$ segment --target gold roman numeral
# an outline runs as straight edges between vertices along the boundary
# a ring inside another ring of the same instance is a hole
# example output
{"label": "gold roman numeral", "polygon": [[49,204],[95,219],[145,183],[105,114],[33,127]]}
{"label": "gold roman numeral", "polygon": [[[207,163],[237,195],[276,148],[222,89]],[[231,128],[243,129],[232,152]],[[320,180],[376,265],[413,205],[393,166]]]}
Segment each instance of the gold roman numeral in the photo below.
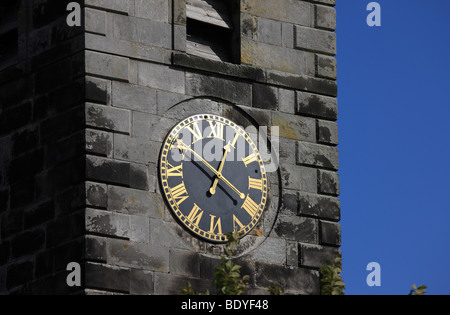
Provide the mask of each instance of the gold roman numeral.
{"label": "gold roman numeral", "polygon": [[180,165],[175,167],[169,163],[167,163],[169,168],[167,170],[167,176],[170,177],[179,177],[183,178],[183,166],[181,163]]}
{"label": "gold roman numeral", "polygon": [[192,124],[192,128],[191,126],[187,126],[186,129],[190,131],[192,133],[193,137],[193,142],[191,143],[194,143],[198,141],[203,139],[202,132],[200,128],[199,127],[197,122],[195,122]]}
{"label": "gold roman numeral", "polygon": [[254,189],[262,191],[263,189],[263,179],[254,179],[250,177],[249,178],[249,189]]}
{"label": "gold roman numeral", "polygon": [[249,156],[245,158],[243,158],[243,162],[244,162],[246,167],[248,167],[248,165],[252,163],[257,161],[257,153],[254,153]]}
{"label": "gold roman numeral", "polygon": [[[233,216],[233,225],[234,231],[239,231],[243,229],[244,227],[244,226],[234,214]],[[236,227],[238,226],[239,228]]]}
{"label": "gold roman numeral", "polygon": [[173,188],[171,188],[171,190],[173,198],[179,207],[181,203],[182,203],[187,199],[190,197],[187,194],[187,193],[184,182],[181,183],[181,184]]}
{"label": "gold roman numeral", "polygon": [[193,224],[197,227],[199,227],[200,219],[201,221],[204,212],[201,210],[202,209],[195,204],[192,210],[187,218]]}
{"label": "gold roman numeral", "polygon": [[[212,215],[210,215],[211,218],[210,233],[215,234],[222,235],[223,233],[222,234],[221,218],[217,218],[219,219],[216,221],[216,217]],[[216,231],[217,229],[217,233]]]}
{"label": "gold roman numeral", "polygon": [[252,218],[256,215],[259,207],[259,205],[254,202],[250,197],[248,194],[247,197],[242,207],[241,208],[245,209]]}
{"label": "gold roman numeral", "polygon": [[208,138],[216,138],[221,140],[224,141],[223,137],[224,133],[224,126],[222,123],[218,122],[214,123],[210,121],[208,121],[209,124],[211,128],[211,131],[209,135],[208,134]]}

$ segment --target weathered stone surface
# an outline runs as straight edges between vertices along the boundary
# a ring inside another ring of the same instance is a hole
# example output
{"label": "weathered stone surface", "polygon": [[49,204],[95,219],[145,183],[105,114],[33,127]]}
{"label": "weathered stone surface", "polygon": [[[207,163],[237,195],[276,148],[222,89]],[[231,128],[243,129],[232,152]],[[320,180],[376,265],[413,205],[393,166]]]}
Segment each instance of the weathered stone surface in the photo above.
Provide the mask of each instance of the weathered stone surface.
{"label": "weathered stone surface", "polygon": [[301,242],[305,243],[318,244],[318,224],[317,220],[309,218],[288,216],[286,215],[280,215],[275,226],[273,231],[278,237],[294,241]]}
{"label": "weathered stone surface", "polygon": [[253,107],[258,108],[270,110],[278,110],[279,105],[278,104],[278,90],[277,88],[261,84],[253,84],[252,91],[252,97]]}
{"label": "weathered stone surface", "polygon": [[312,142],[316,142],[316,123],[315,119],[287,114],[286,113],[274,112],[272,115],[272,124],[279,127],[281,137],[293,140],[298,140]]}
{"label": "weathered stone surface", "polygon": [[86,31],[92,32],[95,33],[102,35],[106,35],[106,12],[87,8],[85,10],[85,25]]}
{"label": "weathered stone surface", "polygon": [[340,191],[339,176],[337,173],[328,171],[320,170],[318,170],[318,192],[322,194],[325,194],[334,196],[338,196],[340,195]]}
{"label": "weathered stone surface", "polygon": [[133,110],[155,114],[156,114],[157,110],[157,91],[153,89],[125,83],[117,82],[113,82],[112,87],[112,105],[116,107]]}
{"label": "weathered stone surface", "polygon": [[319,120],[318,119],[317,126],[318,134],[318,138],[317,140],[319,143],[331,145],[338,145],[339,143],[338,126],[336,123],[327,121]]}
{"label": "weathered stone surface", "polygon": [[107,208],[108,202],[107,187],[108,186],[103,184],[90,182],[86,182],[86,205],[91,206],[103,208]]}
{"label": "weathered stone surface", "polygon": [[328,219],[338,221],[340,220],[340,203],[339,199],[331,197],[322,196],[303,192],[300,192],[298,197],[299,199],[299,214],[311,216]]}
{"label": "weathered stone surface", "polygon": [[147,62],[138,62],[138,84],[144,86],[150,87],[171,92],[185,94],[185,75],[184,71],[177,70],[169,68],[165,66]]}
{"label": "weathered stone surface", "polygon": [[332,32],[301,26],[296,25],[295,28],[295,43],[294,48],[298,49],[317,52],[332,55],[336,55],[337,50],[336,47],[336,34]]}
{"label": "weathered stone surface", "polygon": [[286,239],[280,238],[269,237],[255,250],[251,254],[252,259],[256,261],[262,262],[279,265],[284,265],[286,262]]}
{"label": "weathered stone surface", "polygon": [[164,218],[164,204],[159,195],[145,191],[122,187],[114,186],[110,185],[108,189],[108,209],[117,212],[140,216],[159,218]]}
{"label": "weathered stone surface", "polygon": [[130,112],[126,110],[119,109],[90,103],[86,103],[86,123],[88,127],[103,129],[120,132],[128,134],[130,133]]}
{"label": "weathered stone surface", "polygon": [[334,222],[330,222],[324,221],[320,220],[322,221],[319,221],[320,227],[320,245],[340,246],[341,244],[341,228],[340,224]]}
{"label": "weathered stone surface", "polygon": [[129,62],[128,58],[119,57],[101,53],[90,51],[86,51],[86,73],[114,79],[128,81],[129,77]]}
{"label": "weathered stone surface", "polygon": [[113,155],[113,134],[111,133],[97,130],[87,129],[85,138],[86,144],[86,152],[92,154],[98,155],[111,158]]}
{"label": "weathered stone surface", "polygon": [[311,4],[307,2],[303,1],[280,0],[276,2],[255,0],[245,0],[241,2],[241,11],[249,14],[284,22],[289,22],[307,26],[311,25],[312,16],[311,15]]}
{"label": "weathered stone surface", "polygon": [[315,72],[315,55],[309,52],[291,49],[279,46],[276,46],[254,41],[250,39],[243,37],[241,43],[241,59],[242,63],[251,65],[258,67],[296,74],[308,75],[309,76],[314,76]]}
{"label": "weathered stone surface", "polygon": [[327,6],[320,5],[316,5],[315,8],[315,27],[318,28],[334,31],[336,28],[336,11],[334,8]]}
{"label": "weathered stone surface", "polygon": [[326,78],[333,80],[337,80],[337,63],[336,58],[328,56],[316,54],[316,76]]}
{"label": "weathered stone surface", "polygon": [[252,106],[252,87],[250,84],[238,81],[234,81],[222,78],[192,73],[186,73],[186,93],[195,96],[211,96],[216,97],[233,102],[238,104]]}
{"label": "weathered stone surface", "polygon": [[278,266],[261,263],[256,263],[256,286],[267,288],[274,285],[285,289],[286,293],[313,295],[317,295],[320,293],[319,286],[319,273],[316,271],[299,268],[290,269],[292,268],[281,268]]}
{"label": "weathered stone surface", "polygon": [[283,189],[301,190],[306,192],[317,193],[317,172],[315,169],[311,168],[293,165],[286,164],[280,166],[281,176],[281,185]]}
{"label": "weathered stone surface", "polygon": [[85,284],[87,288],[97,288],[120,292],[125,293],[129,293],[130,279],[129,270],[115,267],[108,265],[104,265],[92,263],[86,263],[85,268]]}
{"label": "weathered stone surface", "polygon": [[318,245],[300,244],[301,266],[313,268],[317,268],[318,269],[324,266],[325,262],[328,260],[332,260],[337,257],[341,256],[340,250],[334,247],[320,246]]}
{"label": "weathered stone surface", "polygon": [[304,142],[297,142],[296,152],[296,156],[297,164],[300,165],[314,166],[316,167],[334,170],[339,170],[339,152],[337,148]]}
{"label": "weathered stone surface", "polygon": [[297,92],[297,104],[296,113],[301,115],[305,115],[336,121],[338,117],[337,100],[334,98],[303,92]]}
{"label": "weathered stone surface", "polygon": [[162,272],[169,272],[169,249],[156,246],[149,246],[151,245],[121,240],[113,239],[109,239],[107,244],[108,250],[108,263],[118,266]]}

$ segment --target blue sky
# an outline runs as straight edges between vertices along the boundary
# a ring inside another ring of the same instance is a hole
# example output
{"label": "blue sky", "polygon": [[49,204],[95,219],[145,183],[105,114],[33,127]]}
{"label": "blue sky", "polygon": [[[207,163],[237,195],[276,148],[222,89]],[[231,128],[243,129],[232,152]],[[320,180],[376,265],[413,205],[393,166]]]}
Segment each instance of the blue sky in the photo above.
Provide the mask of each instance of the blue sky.
{"label": "blue sky", "polygon": [[[450,125],[450,1],[436,0],[390,0],[378,1],[382,10],[382,26],[372,28],[366,25],[368,0],[337,0],[338,25],[338,67],[341,182],[343,275],[347,294],[408,294],[413,283],[427,285],[429,294],[450,294],[450,151],[449,147]],[[371,262],[378,262],[381,266],[381,287],[371,288],[366,285],[366,265]]]}

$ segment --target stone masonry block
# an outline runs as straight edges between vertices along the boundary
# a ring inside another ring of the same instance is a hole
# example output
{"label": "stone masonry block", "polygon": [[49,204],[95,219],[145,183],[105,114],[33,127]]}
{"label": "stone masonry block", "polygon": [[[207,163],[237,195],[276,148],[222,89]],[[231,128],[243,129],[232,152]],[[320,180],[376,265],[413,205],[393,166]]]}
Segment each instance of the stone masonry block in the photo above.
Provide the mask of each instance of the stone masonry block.
{"label": "stone masonry block", "polygon": [[92,209],[88,208],[86,211],[85,223],[87,232],[101,235],[117,237],[124,238],[129,238],[129,233],[130,227],[129,216],[112,212]]}
{"label": "stone masonry block", "polygon": [[197,253],[185,250],[175,249],[170,249],[170,274],[183,275],[193,277],[200,277],[200,261],[201,257]]}
{"label": "stone masonry block", "polygon": [[311,10],[312,4],[304,1],[281,0],[275,1],[247,0],[243,0],[241,3],[241,12],[278,21],[294,23],[300,25],[310,26],[312,21]]}
{"label": "stone masonry block", "polygon": [[289,114],[278,112],[274,112],[272,115],[272,122],[273,126],[278,126],[280,131],[280,137],[281,137],[293,140],[299,140],[311,142],[316,142],[316,122],[313,118],[297,116]]}
{"label": "stone masonry block", "polygon": [[158,218],[162,219],[164,216],[164,203],[159,195],[145,191],[128,188],[109,185],[108,188],[108,209],[115,212],[125,213],[136,216]]}
{"label": "stone masonry block", "polygon": [[183,94],[185,93],[185,75],[183,71],[173,69],[166,66],[145,62],[138,62],[138,84],[166,91]]}
{"label": "stone masonry block", "polygon": [[333,80],[337,80],[337,62],[335,57],[326,56],[324,55],[316,54],[316,76]]}
{"label": "stone masonry block", "polygon": [[315,8],[315,27],[317,28],[334,31],[336,28],[336,11],[334,8],[327,6],[320,5],[316,5]]}
{"label": "stone masonry block", "polygon": [[118,12],[128,14],[129,10],[129,1],[119,0],[85,0],[85,5],[105,10],[109,10]]}
{"label": "stone masonry block", "polygon": [[112,87],[112,105],[115,107],[145,112],[155,114],[157,113],[157,91],[153,89],[136,85],[125,83],[117,82],[113,82]]}
{"label": "stone masonry block", "polygon": [[337,257],[341,256],[340,250],[334,247],[330,247],[314,245],[306,244],[300,244],[300,260],[301,266],[312,268],[316,268],[318,269],[324,266],[325,262],[328,260],[332,260]]}
{"label": "stone masonry block", "polygon": [[[167,135],[171,128],[177,124],[177,120],[150,114],[138,112],[133,112],[132,136],[138,138],[148,139],[157,143],[162,143]],[[184,116],[187,117],[188,115]]]}
{"label": "stone masonry block", "polygon": [[86,161],[86,178],[93,181],[99,181],[112,184],[116,184],[142,190],[148,190],[147,167],[144,165],[133,164],[126,162],[121,162],[99,157],[87,156]]}
{"label": "stone masonry block", "polygon": [[129,161],[142,164],[157,163],[159,153],[161,146],[160,142],[149,141],[145,141],[140,138],[136,138],[125,135],[115,134],[114,137],[114,158],[121,160]]}
{"label": "stone masonry block", "polygon": [[90,127],[114,131],[123,133],[128,134],[130,133],[131,116],[130,111],[126,110],[109,107],[95,104],[91,103],[86,103],[86,125]]}
{"label": "stone masonry block", "polygon": [[314,54],[306,51],[297,50],[284,47],[267,44],[261,42],[257,42],[245,37],[242,37],[241,42],[241,62],[244,64],[254,65],[253,66],[285,72],[310,76],[314,76],[315,72],[315,61]]}
{"label": "stone masonry block", "polygon": [[129,80],[129,62],[128,58],[121,57],[104,54],[87,50],[85,53],[86,55],[85,59],[86,65],[86,73],[99,76],[127,81]]}
{"label": "stone masonry block", "polygon": [[276,236],[281,238],[293,241],[301,242],[305,243],[318,244],[318,234],[319,230],[318,223],[316,219],[295,216],[289,215],[279,215],[276,223],[274,227],[273,232]]}
{"label": "stone masonry block", "polygon": [[124,293],[129,293],[130,279],[129,274],[129,270],[111,266],[104,265],[93,263],[86,263],[85,268],[85,276],[84,276],[86,288],[105,289],[111,291],[116,291]]}
{"label": "stone masonry block", "polygon": [[325,119],[335,121],[338,119],[338,111],[337,100],[336,98],[319,95],[303,92],[297,91],[297,105],[296,112],[297,114],[311,116]]}
{"label": "stone masonry block", "polygon": [[135,16],[157,22],[168,23],[169,21],[169,1],[165,0],[154,0],[150,1],[146,0],[135,0]]}
{"label": "stone masonry block", "polygon": [[336,34],[332,32],[300,26],[296,25],[295,28],[295,48],[297,49],[322,53],[330,55],[336,55]]}
{"label": "stone masonry block", "polygon": [[106,35],[106,12],[88,8],[86,8],[85,11],[85,27],[87,32],[90,32],[102,35]]}
{"label": "stone masonry block", "polygon": [[155,46],[169,49],[171,46],[171,26],[167,23],[161,23],[156,21],[145,19],[120,15],[114,15],[114,35],[116,39],[125,40],[140,43],[151,46]]}
{"label": "stone masonry block", "polygon": [[212,96],[224,99],[238,104],[252,106],[252,85],[239,81],[233,80],[193,73],[186,73],[186,93],[195,96]]}
{"label": "stone masonry block", "polygon": [[295,114],[296,102],[296,94],[294,90],[282,89],[281,87],[279,90],[279,111],[282,112],[290,114]]}
{"label": "stone masonry block", "polygon": [[274,87],[263,84],[254,83],[252,89],[252,97],[253,107],[258,108],[270,110],[278,110],[279,103],[278,100],[278,89]]}
{"label": "stone masonry block", "polygon": [[340,192],[339,176],[337,173],[328,171],[320,170],[318,170],[318,192],[322,194],[332,195],[333,196],[339,196]]}
{"label": "stone masonry block", "polygon": [[320,294],[319,277],[318,271],[301,268],[280,268],[280,266],[263,263],[255,263],[256,275],[256,285],[259,287],[267,288],[274,285],[285,289],[287,293],[306,295],[316,295]]}
{"label": "stone masonry block", "polygon": [[123,240],[113,239],[109,239],[107,244],[108,256],[108,263],[123,267],[141,269],[150,271],[169,272],[169,250],[166,248],[155,246],[151,246],[147,244],[139,243]]}
{"label": "stone masonry block", "polygon": [[301,166],[285,164],[280,166],[281,174],[281,184],[284,189],[299,190],[307,192],[316,193],[317,191],[317,170],[315,169]]}
{"label": "stone masonry block", "polygon": [[336,221],[340,221],[340,202],[338,198],[324,196],[302,192],[298,192],[298,203],[299,215],[304,215],[326,219]]}
{"label": "stone masonry block", "polygon": [[281,22],[267,19],[263,18],[258,18],[258,26],[257,37],[258,41],[268,44],[281,46],[282,42],[282,26]]}
{"label": "stone masonry block", "polygon": [[339,170],[339,152],[337,148],[298,141],[296,148],[296,160],[298,165],[302,165],[313,166],[328,169],[335,170]]}
{"label": "stone masonry block", "polygon": [[86,90],[85,88],[86,96],[86,100],[97,103],[108,104],[110,99],[111,89],[111,81],[92,77],[86,77]]}
{"label": "stone masonry block", "polygon": [[251,253],[252,259],[256,261],[262,262],[279,265],[284,265],[286,262],[286,239],[280,238],[268,237],[258,248]]}
{"label": "stone masonry block", "polygon": [[328,121],[320,120],[318,120],[317,123],[318,139],[318,143],[335,146],[339,144],[338,127],[337,123]]}
{"label": "stone masonry block", "polygon": [[322,245],[339,246],[341,245],[341,226],[339,223],[323,221],[319,221],[320,231],[320,244]]}
{"label": "stone masonry block", "polygon": [[95,155],[99,155],[111,158],[113,154],[113,134],[111,133],[97,130],[87,129],[85,137],[86,145],[86,152]]}
{"label": "stone masonry block", "polygon": [[86,205],[88,206],[92,206],[106,209],[108,204],[107,185],[103,184],[90,182],[86,182]]}

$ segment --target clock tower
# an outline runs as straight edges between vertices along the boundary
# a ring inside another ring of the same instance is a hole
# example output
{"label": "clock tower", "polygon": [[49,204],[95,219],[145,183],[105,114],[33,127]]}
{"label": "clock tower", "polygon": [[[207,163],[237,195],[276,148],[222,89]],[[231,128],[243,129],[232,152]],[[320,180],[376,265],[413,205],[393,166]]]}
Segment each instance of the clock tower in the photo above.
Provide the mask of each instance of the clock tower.
{"label": "clock tower", "polygon": [[[0,73],[0,293],[177,294],[189,282],[196,291],[213,290],[214,267],[221,263],[227,232],[240,231],[242,237],[233,260],[242,266],[241,274],[250,276],[247,294],[266,294],[271,285],[283,288],[287,294],[320,294],[319,269],[326,260],[340,256],[340,222],[336,63],[336,21],[335,0],[150,0],[80,0],[83,26],[67,26],[67,1],[43,1],[21,0],[17,6],[5,4],[0,25],[0,40],[8,42],[8,49],[1,48]],[[81,286],[68,288],[66,265],[79,262],[82,270]]]}

